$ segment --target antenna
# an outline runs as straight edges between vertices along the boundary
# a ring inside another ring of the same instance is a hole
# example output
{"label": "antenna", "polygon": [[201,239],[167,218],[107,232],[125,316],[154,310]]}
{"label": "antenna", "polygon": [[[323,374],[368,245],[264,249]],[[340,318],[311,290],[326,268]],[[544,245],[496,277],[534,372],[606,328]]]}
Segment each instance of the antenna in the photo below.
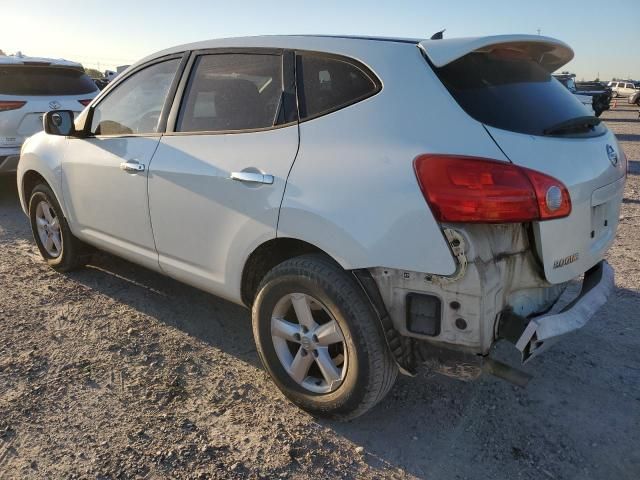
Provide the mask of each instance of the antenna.
{"label": "antenna", "polygon": [[437,32],[430,37],[431,40],[438,40],[443,39],[443,33],[444,33],[446,29],[444,29],[438,32]]}

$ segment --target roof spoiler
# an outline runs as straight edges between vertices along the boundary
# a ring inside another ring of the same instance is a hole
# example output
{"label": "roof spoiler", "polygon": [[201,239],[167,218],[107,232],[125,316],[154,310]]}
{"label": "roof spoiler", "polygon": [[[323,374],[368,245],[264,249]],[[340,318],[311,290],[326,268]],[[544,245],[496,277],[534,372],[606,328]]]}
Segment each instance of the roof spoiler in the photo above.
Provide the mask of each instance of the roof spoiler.
{"label": "roof spoiler", "polygon": [[489,53],[494,50],[511,50],[519,55],[523,55],[538,63],[549,72],[553,72],[567,63],[574,57],[574,52],[566,43],[553,38],[535,35],[501,35],[497,36],[458,38],[442,40],[423,40],[418,44],[435,67],[442,67],[472,52],[482,52]]}

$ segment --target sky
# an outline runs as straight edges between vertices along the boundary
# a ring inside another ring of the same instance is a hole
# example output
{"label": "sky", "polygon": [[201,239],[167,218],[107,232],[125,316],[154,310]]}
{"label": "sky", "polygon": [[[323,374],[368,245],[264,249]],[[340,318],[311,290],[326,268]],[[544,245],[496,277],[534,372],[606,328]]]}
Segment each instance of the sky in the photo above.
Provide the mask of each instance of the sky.
{"label": "sky", "polygon": [[615,77],[640,79],[640,0],[444,0],[348,1],[322,0],[316,2],[284,0],[270,2],[250,0],[227,1],[179,0],[0,0],[0,48],[9,54],[22,51],[25,55],[64,58],[81,62],[87,67],[103,70],[135,61],[153,52],[179,44],[214,38],[268,34],[337,34],[394,36],[428,38],[433,33],[446,27],[445,37],[475,36],[514,33],[540,34],[558,38],[568,43],[575,51],[575,59],[563,69],[576,73],[578,80],[599,78],[605,81]]}

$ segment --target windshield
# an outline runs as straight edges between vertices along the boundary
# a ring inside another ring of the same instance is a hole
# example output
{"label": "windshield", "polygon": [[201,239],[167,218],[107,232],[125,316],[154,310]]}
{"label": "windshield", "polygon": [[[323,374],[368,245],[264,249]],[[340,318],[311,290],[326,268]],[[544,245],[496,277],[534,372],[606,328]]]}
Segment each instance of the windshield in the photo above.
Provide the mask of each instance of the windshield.
{"label": "windshield", "polygon": [[0,71],[0,94],[11,95],[39,96],[80,95],[95,92],[97,88],[96,84],[81,69],[35,66],[1,66]]}
{"label": "windshield", "polygon": [[[485,124],[502,129],[516,132],[542,136],[549,127],[591,114],[579,100],[566,88],[548,72],[537,63],[526,57],[477,52],[473,52],[449,64],[435,70],[443,83],[460,106],[472,117]],[[601,134],[603,127],[595,127],[592,133]]]}

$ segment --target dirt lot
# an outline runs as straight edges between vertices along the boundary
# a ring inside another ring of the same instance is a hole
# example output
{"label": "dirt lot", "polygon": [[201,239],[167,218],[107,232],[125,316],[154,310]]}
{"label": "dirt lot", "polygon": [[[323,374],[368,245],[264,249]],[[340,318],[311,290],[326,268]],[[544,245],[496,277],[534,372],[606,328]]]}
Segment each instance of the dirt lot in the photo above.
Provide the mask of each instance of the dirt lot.
{"label": "dirt lot", "polygon": [[[89,268],[63,276],[44,266],[32,241],[27,220],[18,207],[13,178],[0,181],[0,478],[279,478],[580,479],[640,479],[640,158],[640,123],[636,110],[620,102],[616,110],[604,114],[609,126],[617,133],[632,163],[617,240],[608,257],[617,272],[617,292],[588,325],[526,368],[535,377],[524,390],[489,376],[468,384],[424,370],[415,378],[401,378],[385,402],[360,419],[346,424],[316,421],[284,401],[261,368],[252,341],[248,311],[108,255],[98,255]],[[518,358],[511,352],[504,352],[512,361]]]}

